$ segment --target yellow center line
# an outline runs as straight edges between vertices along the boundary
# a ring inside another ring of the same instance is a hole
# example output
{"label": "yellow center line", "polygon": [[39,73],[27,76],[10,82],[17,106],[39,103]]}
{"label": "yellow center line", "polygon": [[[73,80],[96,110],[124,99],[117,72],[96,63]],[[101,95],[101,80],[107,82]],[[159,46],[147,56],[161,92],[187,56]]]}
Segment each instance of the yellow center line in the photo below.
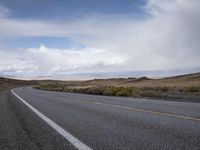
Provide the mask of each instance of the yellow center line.
{"label": "yellow center line", "polygon": [[191,120],[200,122],[200,118],[196,118],[188,116],[178,115],[170,113],[167,113],[155,111],[144,109],[130,107],[126,106],[111,104],[102,103],[98,102],[92,102],[99,105],[111,106],[117,108],[121,108],[127,110],[141,112],[149,113],[152,114],[161,115],[177,118]]}

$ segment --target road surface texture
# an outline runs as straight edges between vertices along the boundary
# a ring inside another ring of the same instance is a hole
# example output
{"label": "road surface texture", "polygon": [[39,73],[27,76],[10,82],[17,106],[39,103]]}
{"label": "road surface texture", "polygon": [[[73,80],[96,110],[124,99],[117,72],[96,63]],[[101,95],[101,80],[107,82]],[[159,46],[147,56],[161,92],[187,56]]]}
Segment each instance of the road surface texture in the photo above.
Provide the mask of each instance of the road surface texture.
{"label": "road surface texture", "polygon": [[[54,149],[58,150],[63,149],[69,150],[78,149],[122,150],[200,150],[200,103],[177,102],[157,100],[150,100],[130,98],[114,97],[98,96],[78,94],[37,90],[30,87],[23,87],[8,91],[1,92],[0,97],[0,149],[10,149],[29,150],[36,149],[49,150]],[[84,146],[81,148],[81,143]],[[67,133],[67,139],[65,136]]]}

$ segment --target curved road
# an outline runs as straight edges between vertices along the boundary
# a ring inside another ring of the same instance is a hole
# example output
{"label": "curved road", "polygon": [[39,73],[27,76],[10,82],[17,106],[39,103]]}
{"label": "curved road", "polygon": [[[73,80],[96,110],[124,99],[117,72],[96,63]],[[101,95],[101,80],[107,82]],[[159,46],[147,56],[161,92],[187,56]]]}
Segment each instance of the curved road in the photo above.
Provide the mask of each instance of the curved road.
{"label": "curved road", "polygon": [[[112,97],[87,95],[79,94],[56,92],[37,90],[30,87],[24,87],[22,88],[17,88],[12,91],[1,93],[0,97],[1,109],[0,121],[5,121],[4,126],[1,122],[0,131],[0,149],[43,149],[47,150],[54,149],[92,149],[125,150],[161,150],[200,150],[200,103],[177,102],[157,100],[150,100],[130,98]],[[2,101],[6,99],[7,97],[7,101]]]}

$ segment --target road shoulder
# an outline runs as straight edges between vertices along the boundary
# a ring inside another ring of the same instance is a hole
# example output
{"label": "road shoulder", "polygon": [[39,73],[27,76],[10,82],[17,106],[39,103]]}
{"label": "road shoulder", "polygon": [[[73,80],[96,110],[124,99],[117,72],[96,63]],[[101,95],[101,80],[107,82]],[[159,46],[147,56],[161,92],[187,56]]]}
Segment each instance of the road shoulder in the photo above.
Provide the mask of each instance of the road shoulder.
{"label": "road shoulder", "polygon": [[22,128],[13,112],[11,107],[10,106],[7,95],[8,93],[8,91],[2,91],[4,92],[0,92],[0,134],[0,149],[5,149],[3,150],[10,149],[15,149],[26,150],[24,149],[34,150],[38,149],[36,145],[33,143],[31,141],[26,133]]}

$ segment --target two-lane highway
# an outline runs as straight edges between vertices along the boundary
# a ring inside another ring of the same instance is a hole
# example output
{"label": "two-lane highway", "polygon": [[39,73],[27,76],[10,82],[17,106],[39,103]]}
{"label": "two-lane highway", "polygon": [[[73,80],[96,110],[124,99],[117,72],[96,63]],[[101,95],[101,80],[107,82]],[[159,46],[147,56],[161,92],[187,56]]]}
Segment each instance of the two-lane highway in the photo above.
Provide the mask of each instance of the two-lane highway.
{"label": "two-lane highway", "polygon": [[[157,150],[164,149],[168,150],[172,149],[189,150],[200,150],[200,104],[198,103],[177,102],[156,100],[151,100],[128,98],[99,96],[78,94],[44,91],[38,90],[28,87],[24,87],[22,88],[18,88],[9,93],[9,102],[23,128],[32,142],[40,149],[75,149],[75,147],[81,149],[116,149],[128,150],[139,149],[148,149]],[[50,120],[50,122],[46,121],[45,119]],[[23,99],[26,103],[22,102]]]}

